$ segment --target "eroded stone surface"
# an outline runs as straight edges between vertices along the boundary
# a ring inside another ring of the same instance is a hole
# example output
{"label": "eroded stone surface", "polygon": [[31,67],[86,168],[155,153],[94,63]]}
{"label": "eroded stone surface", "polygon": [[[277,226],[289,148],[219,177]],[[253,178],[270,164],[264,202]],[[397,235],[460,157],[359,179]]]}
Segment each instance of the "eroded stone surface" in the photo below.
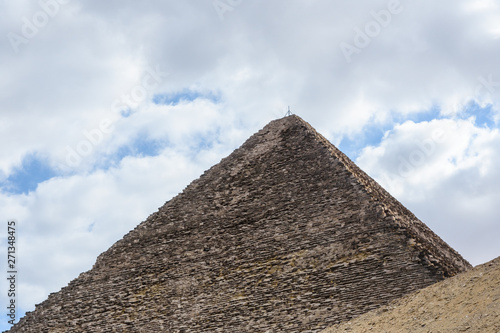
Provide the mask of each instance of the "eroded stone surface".
{"label": "eroded stone surface", "polygon": [[468,269],[470,265],[412,214],[309,125],[296,115],[274,121],[248,139],[242,146],[209,170],[100,256],[91,270],[82,274],[59,292],[53,294],[12,328],[10,332],[316,332],[332,324],[342,322],[380,306],[403,295]]}

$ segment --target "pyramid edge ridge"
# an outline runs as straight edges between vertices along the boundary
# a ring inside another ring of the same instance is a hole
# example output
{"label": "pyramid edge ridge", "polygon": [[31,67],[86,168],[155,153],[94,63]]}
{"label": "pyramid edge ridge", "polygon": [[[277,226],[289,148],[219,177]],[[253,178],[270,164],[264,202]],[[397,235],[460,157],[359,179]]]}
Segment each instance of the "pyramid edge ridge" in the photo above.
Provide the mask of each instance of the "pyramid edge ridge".
{"label": "pyramid edge ridge", "polygon": [[[435,264],[440,259],[436,259],[435,253],[432,249],[439,250],[442,256],[448,259],[448,263],[440,262],[440,266],[449,268],[451,270],[444,276],[453,276],[461,272],[469,270],[473,267],[463,256],[438,235],[412,212],[407,208],[396,198],[392,195],[375,180],[364,171],[360,167],[305,120],[296,115],[291,115],[297,119],[311,133],[315,136],[317,140],[327,148],[344,166],[356,179],[359,183],[366,191],[369,196],[373,198],[380,210],[387,216],[386,220],[391,222],[396,228],[401,229],[411,238],[416,238],[425,241],[429,246],[422,246],[421,250],[431,257],[431,264]],[[406,216],[409,221],[404,221],[405,219],[401,216]]]}

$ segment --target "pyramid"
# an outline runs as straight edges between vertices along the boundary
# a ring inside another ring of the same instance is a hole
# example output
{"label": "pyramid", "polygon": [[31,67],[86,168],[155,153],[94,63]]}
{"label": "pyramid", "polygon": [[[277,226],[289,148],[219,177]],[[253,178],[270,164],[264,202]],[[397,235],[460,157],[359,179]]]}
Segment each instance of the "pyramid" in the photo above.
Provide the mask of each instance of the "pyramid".
{"label": "pyramid", "polygon": [[30,311],[8,332],[317,332],[330,325],[343,322],[412,292],[471,268],[470,264],[371,178],[301,118],[293,115],[271,122],[218,164],[214,166],[98,257],[94,266]]}

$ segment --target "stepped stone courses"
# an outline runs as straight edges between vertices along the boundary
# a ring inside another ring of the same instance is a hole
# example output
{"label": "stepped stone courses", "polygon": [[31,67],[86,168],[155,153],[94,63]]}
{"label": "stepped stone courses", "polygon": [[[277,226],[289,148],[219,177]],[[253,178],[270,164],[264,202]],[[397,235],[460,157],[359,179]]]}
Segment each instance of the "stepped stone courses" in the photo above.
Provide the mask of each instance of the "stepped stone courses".
{"label": "stepped stone courses", "polygon": [[348,320],[411,292],[468,269],[471,265],[336,148],[299,117],[289,116],[272,122],[248,139],[242,146],[205,173],[100,256],[91,270],[82,274],[59,292],[53,294],[12,328],[11,332],[317,332],[330,325]]}

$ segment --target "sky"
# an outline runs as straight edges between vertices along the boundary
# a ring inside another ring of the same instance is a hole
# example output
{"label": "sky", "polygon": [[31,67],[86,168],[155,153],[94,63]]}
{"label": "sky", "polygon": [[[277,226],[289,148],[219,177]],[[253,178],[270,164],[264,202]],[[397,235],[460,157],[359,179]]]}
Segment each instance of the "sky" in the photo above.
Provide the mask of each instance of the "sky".
{"label": "sky", "polygon": [[[270,121],[284,116],[288,108],[311,124],[369,174],[474,266],[500,256],[500,2],[487,0],[398,1],[256,0],[147,0],[143,1],[5,0],[0,2],[0,219],[4,225],[0,238],[0,256],[7,258],[7,222],[16,222],[17,319],[94,265],[96,257],[124,235]],[[9,301],[7,279],[1,279],[0,294],[3,309]],[[1,314],[0,330],[9,327],[7,314]],[[0,266],[7,272],[7,259],[3,259]]]}

